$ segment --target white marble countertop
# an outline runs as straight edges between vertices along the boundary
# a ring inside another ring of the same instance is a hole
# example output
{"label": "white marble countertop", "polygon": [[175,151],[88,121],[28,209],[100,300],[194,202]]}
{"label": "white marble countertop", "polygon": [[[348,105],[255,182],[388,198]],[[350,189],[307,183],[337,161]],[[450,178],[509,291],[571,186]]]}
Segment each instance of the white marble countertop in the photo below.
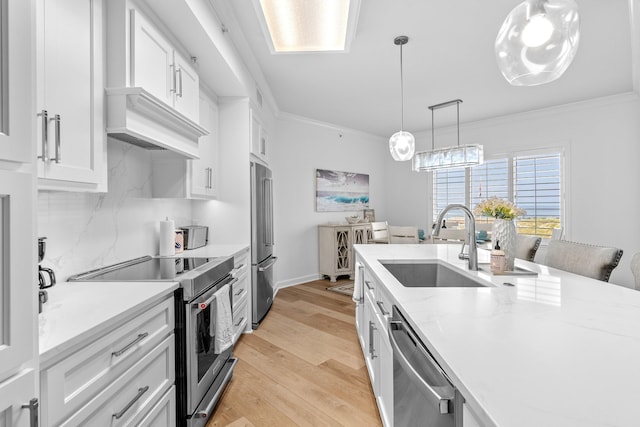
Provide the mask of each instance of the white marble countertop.
{"label": "white marble countertop", "polygon": [[49,299],[43,306],[43,312],[39,314],[39,348],[41,368],[48,366],[67,356],[70,350],[88,341],[94,336],[111,329],[118,323],[134,317],[144,309],[151,306],[170,295],[178,286],[178,282],[62,282],[47,290]]}
{"label": "white marble countertop", "polygon": [[[43,306],[43,311],[39,316],[39,349],[41,366],[47,366],[66,356],[69,351],[97,334],[112,328],[115,324],[134,317],[145,307],[149,307],[161,300],[178,288],[178,282],[62,282],[47,290],[49,299]],[[238,255],[249,250],[249,244],[211,244],[204,247],[179,253],[174,257],[213,257]]]}
{"label": "white marble countertop", "polygon": [[[640,426],[640,292],[517,259],[515,265],[539,272],[538,276],[494,276],[489,273],[467,271],[467,261],[458,260],[459,245],[440,245],[355,245],[356,250],[374,274],[387,288],[424,343],[454,382],[479,420],[487,425],[506,426],[563,426]],[[378,260],[402,260],[439,259],[458,267],[469,275],[491,282],[495,286],[475,288],[404,288]],[[479,262],[489,262],[489,252],[480,250]],[[503,286],[508,281],[515,286]]]}

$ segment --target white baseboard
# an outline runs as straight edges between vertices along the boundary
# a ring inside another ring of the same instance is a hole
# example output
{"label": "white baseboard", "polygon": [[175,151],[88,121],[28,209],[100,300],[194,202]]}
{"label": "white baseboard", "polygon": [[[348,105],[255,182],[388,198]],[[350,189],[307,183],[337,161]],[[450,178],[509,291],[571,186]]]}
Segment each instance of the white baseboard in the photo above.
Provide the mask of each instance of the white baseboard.
{"label": "white baseboard", "polygon": [[276,285],[276,294],[278,289],[285,288],[297,285],[308,282],[322,279],[325,276],[318,274],[309,275],[278,282]]}

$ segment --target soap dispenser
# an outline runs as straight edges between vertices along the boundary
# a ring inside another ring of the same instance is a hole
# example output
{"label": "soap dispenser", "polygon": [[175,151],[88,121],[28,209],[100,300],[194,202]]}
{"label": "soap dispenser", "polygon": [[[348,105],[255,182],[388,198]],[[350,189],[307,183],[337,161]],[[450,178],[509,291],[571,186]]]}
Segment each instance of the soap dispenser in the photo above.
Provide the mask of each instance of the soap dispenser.
{"label": "soap dispenser", "polygon": [[491,252],[491,272],[495,274],[499,274],[503,273],[506,269],[506,259],[504,251],[500,249],[499,240],[497,240],[493,250]]}

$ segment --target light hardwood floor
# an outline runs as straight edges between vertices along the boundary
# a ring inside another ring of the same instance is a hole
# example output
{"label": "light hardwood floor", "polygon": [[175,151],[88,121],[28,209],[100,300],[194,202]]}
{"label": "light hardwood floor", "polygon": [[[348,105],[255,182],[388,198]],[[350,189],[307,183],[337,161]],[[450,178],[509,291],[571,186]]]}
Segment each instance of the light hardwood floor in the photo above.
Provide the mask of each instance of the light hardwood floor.
{"label": "light hardwood floor", "polygon": [[242,335],[233,352],[239,359],[233,378],[207,427],[228,426],[236,427],[245,426],[382,426],[355,329],[354,316],[354,304],[349,296],[327,291],[326,287],[333,285],[327,280],[321,280],[279,290],[270,311],[258,329],[251,334]]}

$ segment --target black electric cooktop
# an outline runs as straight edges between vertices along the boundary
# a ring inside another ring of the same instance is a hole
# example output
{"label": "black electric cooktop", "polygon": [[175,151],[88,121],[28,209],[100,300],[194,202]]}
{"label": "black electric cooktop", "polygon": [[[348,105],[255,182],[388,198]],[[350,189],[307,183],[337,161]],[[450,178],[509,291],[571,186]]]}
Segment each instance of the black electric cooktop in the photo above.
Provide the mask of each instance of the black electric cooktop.
{"label": "black electric cooktop", "polygon": [[129,282],[152,281],[178,281],[185,290],[185,294],[191,296],[195,295],[228,275],[233,268],[233,257],[172,258],[155,258],[146,256],[73,276],[67,280],[72,281],[97,281],[108,282],[125,281]]}

